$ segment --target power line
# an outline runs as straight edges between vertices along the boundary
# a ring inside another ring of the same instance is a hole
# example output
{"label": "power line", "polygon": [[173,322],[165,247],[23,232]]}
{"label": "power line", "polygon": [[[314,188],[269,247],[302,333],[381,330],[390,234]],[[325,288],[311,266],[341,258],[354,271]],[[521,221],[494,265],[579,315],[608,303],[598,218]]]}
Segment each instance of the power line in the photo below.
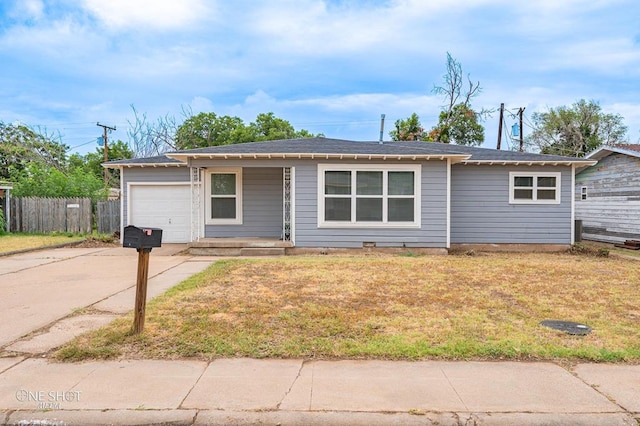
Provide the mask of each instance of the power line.
{"label": "power line", "polygon": [[71,147],[68,148],[67,151],[75,149],[80,147],[85,146],[91,143],[94,143],[95,141],[95,139],[93,139],[87,142],[83,143],[82,144]]}

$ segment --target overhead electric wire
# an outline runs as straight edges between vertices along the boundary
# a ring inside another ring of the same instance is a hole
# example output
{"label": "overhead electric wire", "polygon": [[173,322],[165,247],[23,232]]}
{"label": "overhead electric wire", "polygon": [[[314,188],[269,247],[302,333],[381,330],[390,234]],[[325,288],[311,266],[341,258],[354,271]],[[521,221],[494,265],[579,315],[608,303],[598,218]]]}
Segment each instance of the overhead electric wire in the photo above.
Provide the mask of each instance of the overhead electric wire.
{"label": "overhead electric wire", "polygon": [[70,147],[66,150],[69,151],[83,146],[87,145],[91,143],[95,143],[96,141],[96,139],[93,139],[93,140],[83,143],[82,144],[71,147]]}

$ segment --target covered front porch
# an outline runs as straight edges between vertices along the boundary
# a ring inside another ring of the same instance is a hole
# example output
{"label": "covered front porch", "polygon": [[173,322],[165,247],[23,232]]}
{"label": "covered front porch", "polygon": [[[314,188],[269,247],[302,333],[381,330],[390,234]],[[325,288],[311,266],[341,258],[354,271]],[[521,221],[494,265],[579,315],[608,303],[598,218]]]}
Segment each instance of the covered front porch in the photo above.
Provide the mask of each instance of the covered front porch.
{"label": "covered front porch", "polygon": [[221,255],[273,255],[284,254],[284,248],[294,247],[294,175],[295,171],[293,167],[267,167],[261,166],[215,167],[191,167],[191,193],[192,207],[190,252],[196,254]]}

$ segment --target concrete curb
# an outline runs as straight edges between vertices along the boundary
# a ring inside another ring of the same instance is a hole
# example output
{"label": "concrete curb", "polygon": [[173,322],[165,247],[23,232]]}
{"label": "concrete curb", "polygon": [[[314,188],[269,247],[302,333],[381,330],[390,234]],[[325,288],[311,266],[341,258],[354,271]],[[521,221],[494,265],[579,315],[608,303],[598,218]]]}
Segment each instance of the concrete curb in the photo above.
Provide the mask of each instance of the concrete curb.
{"label": "concrete curb", "polygon": [[132,426],[137,425],[170,425],[177,426],[232,425],[236,426],[253,425],[299,425],[318,426],[323,425],[348,426],[407,425],[475,426],[548,425],[615,426],[637,426],[637,421],[631,416],[624,413],[600,414],[505,413],[481,413],[429,412],[416,414],[402,413],[342,412],[331,411],[313,412],[289,411],[260,411],[188,410],[112,410],[54,411],[50,412],[34,411],[17,411],[4,413],[4,420],[0,425],[23,426],[33,425],[64,426],[85,425],[89,426],[116,425]]}
{"label": "concrete curb", "polygon": [[69,426],[82,425],[91,426],[114,425],[130,426],[143,425],[156,425],[189,426],[194,424],[197,414],[197,410],[112,410],[104,411],[98,410],[66,411],[39,412],[33,411],[16,411],[9,414],[7,420],[2,425],[14,425],[27,426],[31,425],[54,426]]}

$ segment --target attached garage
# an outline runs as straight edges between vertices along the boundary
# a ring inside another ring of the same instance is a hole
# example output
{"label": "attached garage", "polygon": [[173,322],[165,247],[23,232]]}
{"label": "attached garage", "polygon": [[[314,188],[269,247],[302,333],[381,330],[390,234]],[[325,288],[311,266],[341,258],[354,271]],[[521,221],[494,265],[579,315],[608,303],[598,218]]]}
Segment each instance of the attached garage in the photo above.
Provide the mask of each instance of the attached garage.
{"label": "attached garage", "polygon": [[185,243],[190,241],[190,216],[191,204],[190,187],[189,183],[158,184],[134,183],[129,183],[128,224],[143,227],[154,227],[163,229],[162,243]]}

